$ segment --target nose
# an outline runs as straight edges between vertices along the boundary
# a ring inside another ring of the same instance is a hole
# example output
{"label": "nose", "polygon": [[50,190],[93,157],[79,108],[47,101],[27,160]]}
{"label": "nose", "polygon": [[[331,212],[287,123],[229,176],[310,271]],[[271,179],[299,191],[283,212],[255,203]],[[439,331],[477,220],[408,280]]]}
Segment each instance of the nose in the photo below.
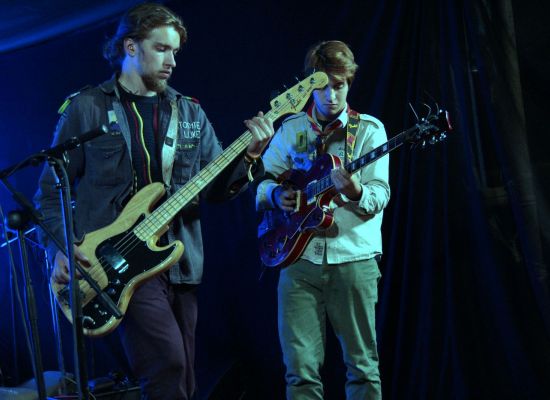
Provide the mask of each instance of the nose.
{"label": "nose", "polygon": [[325,95],[326,99],[331,101],[335,99],[335,91],[332,87],[328,86],[327,86],[325,90]]}
{"label": "nose", "polygon": [[165,64],[168,66],[172,67],[172,68],[176,66],[175,56],[172,51],[168,51],[166,56],[165,59]]}

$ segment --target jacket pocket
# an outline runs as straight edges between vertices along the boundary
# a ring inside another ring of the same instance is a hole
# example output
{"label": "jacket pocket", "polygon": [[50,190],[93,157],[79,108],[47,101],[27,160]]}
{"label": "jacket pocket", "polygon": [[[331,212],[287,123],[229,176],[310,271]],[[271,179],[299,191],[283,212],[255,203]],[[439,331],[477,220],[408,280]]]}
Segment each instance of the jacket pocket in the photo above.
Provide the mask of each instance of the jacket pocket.
{"label": "jacket pocket", "polygon": [[113,186],[125,182],[127,169],[124,160],[127,155],[126,147],[124,142],[116,141],[103,141],[99,143],[91,143],[87,146],[86,157],[86,174],[88,174],[92,183],[97,186]]}
{"label": "jacket pocket", "polygon": [[175,183],[182,184],[188,181],[192,175],[198,172],[198,162],[200,141],[196,139],[185,139],[183,140],[178,140],[174,163],[173,174],[173,179]]}

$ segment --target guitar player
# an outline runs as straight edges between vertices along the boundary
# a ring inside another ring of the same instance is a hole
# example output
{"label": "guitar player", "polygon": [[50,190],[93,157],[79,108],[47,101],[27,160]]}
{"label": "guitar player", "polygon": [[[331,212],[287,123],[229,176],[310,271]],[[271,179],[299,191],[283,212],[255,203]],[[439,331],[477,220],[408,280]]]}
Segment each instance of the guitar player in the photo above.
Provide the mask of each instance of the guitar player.
{"label": "guitar player", "polygon": [[[176,54],[187,40],[187,32],[179,16],[161,4],[145,3],[133,7],[122,16],[116,33],[104,48],[104,57],[114,66],[115,74],[111,79],[96,87],[83,90],[69,97],[61,109],[54,140],[55,145],[105,124],[111,127],[109,132],[69,152],[68,174],[75,191],[74,226],[76,239],[112,223],[137,191],[153,182],[164,182],[171,194],[181,187],[205,165],[222,153],[218,139],[203,110],[196,100],[181,95],[167,84],[176,66]],[[201,282],[203,263],[203,248],[197,202],[193,202],[170,224],[169,240],[179,239],[186,245],[182,258],[166,272],[149,279],[135,291],[118,330],[131,367],[142,386],[143,399],[190,399],[196,389],[193,369],[197,312],[196,286]],[[260,176],[263,172],[261,161],[256,161],[273,133],[272,122],[260,113],[244,123],[253,135],[246,151],[239,155],[206,191],[205,198],[218,200],[236,196],[252,178]],[[35,200],[43,213],[47,224],[59,238],[63,238],[61,210],[54,177],[49,168],[44,168]],[[45,236],[43,240],[54,263],[53,282],[68,283],[67,259]],[[85,265],[87,257],[77,247],[75,257]]]}
{"label": "guitar player", "polygon": [[[333,223],[327,229],[315,233],[294,262],[280,270],[278,289],[279,336],[286,368],[287,399],[323,399],[323,387],[319,370],[324,361],[326,320],[328,320],[340,342],[347,371],[346,399],[382,399],[375,327],[375,305],[377,301],[377,286],[380,276],[377,260],[382,253],[381,228],[383,212],[390,198],[388,179],[389,157],[386,155],[351,175],[342,167],[335,167],[329,173],[337,193],[330,202],[328,212],[333,214]],[[290,213],[296,212],[298,195],[293,185],[281,184],[277,178],[290,169],[308,171],[314,169],[316,161],[325,153],[337,155],[344,165],[388,141],[383,124],[372,116],[355,112],[347,103],[347,96],[357,69],[353,53],[346,44],[340,41],[324,41],[313,46],[307,53],[305,60],[305,71],[313,69],[326,72],[330,80],[326,87],[314,91],[312,103],[308,111],[287,118],[275,134],[263,157],[266,174],[257,187],[256,201],[258,210],[280,209]]]}

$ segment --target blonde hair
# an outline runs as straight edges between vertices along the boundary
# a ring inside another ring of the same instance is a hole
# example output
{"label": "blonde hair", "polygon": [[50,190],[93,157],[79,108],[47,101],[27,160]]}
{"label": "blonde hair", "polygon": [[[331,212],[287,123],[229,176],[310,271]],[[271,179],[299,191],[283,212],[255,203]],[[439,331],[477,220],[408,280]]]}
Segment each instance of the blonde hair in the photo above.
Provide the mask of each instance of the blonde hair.
{"label": "blonde hair", "polygon": [[334,41],[322,41],[311,47],[306,54],[304,65],[304,70],[308,73],[313,69],[317,71],[322,71],[335,78],[345,80],[350,84],[353,82],[358,66],[354,60],[354,56],[348,45],[340,41],[332,40]]}

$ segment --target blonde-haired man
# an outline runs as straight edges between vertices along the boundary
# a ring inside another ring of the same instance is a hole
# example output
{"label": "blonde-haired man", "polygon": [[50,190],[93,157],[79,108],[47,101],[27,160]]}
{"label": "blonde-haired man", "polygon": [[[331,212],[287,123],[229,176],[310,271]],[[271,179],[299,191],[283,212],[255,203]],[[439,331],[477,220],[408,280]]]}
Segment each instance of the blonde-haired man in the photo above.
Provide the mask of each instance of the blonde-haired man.
{"label": "blonde-haired man", "polygon": [[[352,175],[343,168],[333,168],[330,175],[338,194],[330,204],[334,218],[333,224],[326,230],[314,234],[299,259],[280,271],[278,293],[279,333],[286,369],[287,398],[305,400],[323,399],[323,387],[319,370],[324,361],[326,320],[328,320],[340,342],[347,371],[346,394],[348,399],[381,399],[381,390],[375,328],[375,306],[377,299],[377,285],[380,275],[377,261],[382,253],[381,226],[383,211],[389,200],[388,167],[389,159],[386,155]],[[277,208],[291,213],[296,204],[296,193],[294,188],[278,184],[276,178],[289,169],[310,170],[320,155],[327,153],[336,155],[346,164],[387,141],[384,125],[377,119],[367,114],[359,114],[348,106],[347,97],[357,69],[353,54],[347,45],[340,41],[323,41],[310,48],[305,59],[305,71],[313,69],[326,72],[329,77],[328,86],[314,91],[313,101],[308,111],[287,118],[275,135],[263,157],[266,174],[265,179],[258,185],[256,201],[258,210]]]}

